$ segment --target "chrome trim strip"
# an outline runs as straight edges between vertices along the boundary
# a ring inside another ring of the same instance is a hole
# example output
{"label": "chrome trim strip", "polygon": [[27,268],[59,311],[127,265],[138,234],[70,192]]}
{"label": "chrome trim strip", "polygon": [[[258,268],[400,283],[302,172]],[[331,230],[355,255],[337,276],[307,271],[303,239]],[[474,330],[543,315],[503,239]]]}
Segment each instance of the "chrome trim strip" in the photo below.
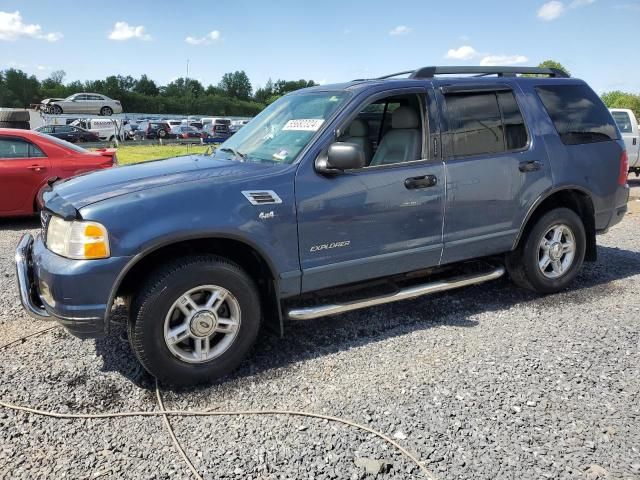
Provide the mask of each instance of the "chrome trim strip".
{"label": "chrome trim strip", "polygon": [[43,308],[35,304],[31,296],[31,284],[29,276],[29,264],[32,245],[34,240],[31,234],[25,234],[21,239],[16,249],[15,256],[16,268],[19,292],[22,305],[30,316],[38,320],[52,320],[51,315]]}
{"label": "chrome trim strip", "polygon": [[[273,204],[281,204],[282,200],[275,191],[271,190],[253,190],[249,191],[240,191],[247,199],[253,205],[257,206]],[[271,197],[271,201],[263,202],[259,202],[255,200],[254,196]]]}
{"label": "chrome trim strip", "polygon": [[404,300],[416,298],[421,296],[477,284],[500,278],[506,273],[504,267],[500,266],[488,273],[477,275],[468,275],[456,277],[448,280],[443,280],[407,288],[400,290],[395,293],[363,300],[339,304],[330,304],[298,309],[293,309],[288,312],[288,318],[295,320],[308,320],[329,315],[338,314],[360,309],[394,302]]}

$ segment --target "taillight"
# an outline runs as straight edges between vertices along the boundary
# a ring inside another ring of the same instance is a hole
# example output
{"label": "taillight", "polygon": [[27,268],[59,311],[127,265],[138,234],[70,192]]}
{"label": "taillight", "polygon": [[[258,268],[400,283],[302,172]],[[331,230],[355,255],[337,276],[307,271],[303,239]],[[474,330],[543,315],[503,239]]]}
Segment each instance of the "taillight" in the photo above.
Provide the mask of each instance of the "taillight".
{"label": "taillight", "polygon": [[620,169],[618,183],[619,185],[623,186],[627,184],[629,165],[628,155],[625,149],[623,151],[620,158]]}

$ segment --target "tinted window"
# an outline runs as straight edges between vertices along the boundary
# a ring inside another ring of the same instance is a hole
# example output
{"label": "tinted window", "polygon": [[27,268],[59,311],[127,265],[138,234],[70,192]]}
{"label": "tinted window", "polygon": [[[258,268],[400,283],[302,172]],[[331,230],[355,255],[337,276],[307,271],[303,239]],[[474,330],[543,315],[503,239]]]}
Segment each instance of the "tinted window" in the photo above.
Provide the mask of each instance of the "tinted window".
{"label": "tinted window", "polygon": [[502,119],[495,92],[478,92],[474,93],[456,94],[447,95],[446,100],[447,115],[449,127],[449,133],[454,156],[466,156],[501,152],[505,150],[504,136],[502,130]]}
{"label": "tinted window", "polygon": [[505,141],[507,150],[519,150],[525,148],[528,142],[527,130],[525,126],[524,120],[513,93],[514,92],[498,92],[497,95],[502,115],[504,129]]}
{"label": "tinted window", "polygon": [[22,139],[0,138],[0,159],[30,158],[39,157],[47,157],[38,147],[27,141]]}
{"label": "tinted window", "polygon": [[40,148],[35,145],[31,143],[29,143],[29,155],[31,158],[46,157],[44,153]]}
{"label": "tinted window", "polygon": [[594,92],[587,85],[553,85],[551,86],[537,87],[537,92],[554,124],[563,143],[567,145],[573,145],[606,141],[618,139],[617,129],[608,110]]}
{"label": "tinted window", "polygon": [[632,133],[633,129],[632,128],[630,116],[627,112],[612,112],[612,115],[618,127],[622,133]]}
{"label": "tinted window", "polygon": [[0,159],[23,158],[29,158],[29,143],[26,142],[20,139],[0,139]]}

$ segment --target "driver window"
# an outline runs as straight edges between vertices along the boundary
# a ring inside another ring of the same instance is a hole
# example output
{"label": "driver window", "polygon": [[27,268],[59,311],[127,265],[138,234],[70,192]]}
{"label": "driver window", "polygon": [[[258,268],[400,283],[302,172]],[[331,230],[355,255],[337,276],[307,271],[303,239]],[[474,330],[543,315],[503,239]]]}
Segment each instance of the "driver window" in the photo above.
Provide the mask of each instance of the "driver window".
{"label": "driver window", "polygon": [[366,167],[371,167],[416,161],[422,159],[423,135],[423,126],[422,103],[419,95],[415,94],[388,96],[369,104],[362,109],[353,120],[342,129],[339,141],[358,145],[364,152]]}

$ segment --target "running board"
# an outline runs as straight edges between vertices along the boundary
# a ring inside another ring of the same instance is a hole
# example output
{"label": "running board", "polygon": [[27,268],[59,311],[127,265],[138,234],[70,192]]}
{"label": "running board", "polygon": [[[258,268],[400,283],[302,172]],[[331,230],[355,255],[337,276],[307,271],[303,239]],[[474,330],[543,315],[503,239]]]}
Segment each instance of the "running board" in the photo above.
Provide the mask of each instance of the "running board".
{"label": "running board", "polygon": [[481,283],[497,279],[503,276],[505,272],[504,267],[500,266],[488,273],[461,276],[446,280],[442,280],[402,289],[392,294],[380,296],[362,300],[337,304],[320,305],[312,307],[289,310],[288,317],[293,320],[309,320],[325,316],[343,313],[369,307],[415,298],[426,295]]}

